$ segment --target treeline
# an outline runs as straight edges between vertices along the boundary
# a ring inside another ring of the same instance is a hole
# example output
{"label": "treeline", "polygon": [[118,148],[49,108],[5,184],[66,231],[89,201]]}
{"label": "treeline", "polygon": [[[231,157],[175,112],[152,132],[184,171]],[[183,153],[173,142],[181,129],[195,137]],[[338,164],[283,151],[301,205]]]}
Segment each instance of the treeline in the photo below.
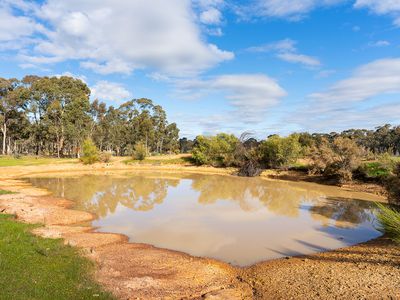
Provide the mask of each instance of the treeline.
{"label": "treeline", "polygon": [[80,80],[68,76],[51,77],[26,76],[22,80],[0,78],[0,102],[1,150],[2,154],[27,154],[78,157],[82,150],[82,144],[85,139],[90,138],[94,141],[99,150],[112,152],[116,155],[130,155],[136,144],[141,143],[145,146],[148,152],[165,153],[179,151],[179,130],[175,123],[168,123],[166,114],[162,107],[154,104],[150,99],[135,99],[122,104],[118,107],[109,106],[97,100],[90,102],[90,90],[86,84]]}
{"label": "treeline", "polygon": [[185,139],[180,140],[181,150],[191,151],[194,162],[200,165],[209,165],[217,167],[239,167],[239,175],[246,176],[257,176],[264,169],[300,169],[308,172],[312,175],[320,175],[333,182],[342,183],[350,181],[354,178],[367,181],[372,180],[385,184],[393,198],[400,202],[400,160],[395,157],[400,151],[400,126],[394,127],[386,125],[373,130],[348,130],[341,133],[321,134],[295,133],[285,137],[277,135],[271,135],[265,140],[259,141],[247,134],[237,137],[233,135],[222,133],[215,136],[199,136],[193,141]]}
{"label": "treeline", "polygon": [[[346,130],[340,133],[335,132],[327,133],[309,133],[305,132],[301,133],[296,133],[302,146],[307,146],[309,147],[318,142],[325,139],[331,142],[339,137],[348,138],[356,142],[357,145],[370,152],[375,154],[390,153],[394,155],[400,155],[400,126],[393,126],[389,124],[377,127],[375,130],[361,129],[352,129]],[[183,153],[187,153],[192,150],[196,143],[197,139],[191,140],[184,137],[179,140],[180,151]],[[246,143],[260,144],[262,141],[256,139],[252,137]],[[270,135],[269,137],[278,136],[276,135]]]}

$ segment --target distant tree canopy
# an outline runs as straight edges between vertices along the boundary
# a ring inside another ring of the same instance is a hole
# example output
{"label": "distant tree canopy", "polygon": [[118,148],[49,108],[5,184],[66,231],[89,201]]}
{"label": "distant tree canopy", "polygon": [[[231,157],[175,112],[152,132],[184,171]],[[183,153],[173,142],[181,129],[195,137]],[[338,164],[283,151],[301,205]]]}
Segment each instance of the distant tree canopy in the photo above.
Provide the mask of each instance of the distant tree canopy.
{"label": "distant tree canopy", "polygon": [[81,80],[66,76],[58,77],[49,77],[27,76],[21,80],[0,78],[0,108],[1,154],[22,153],[30,153],[38,155],[79,156],[83,142],[87,138],[91,138],[100,151],[111,151],[118,155],[130,155],[136,143],[142,142],[149,152],[163,153],[179,151],[179,130],[175,123],[168,123],[166,114],[162,107],[153,103],[151,99],[134,99],[123,104],[116,108],[96,100],[90,102],[90,89]]}

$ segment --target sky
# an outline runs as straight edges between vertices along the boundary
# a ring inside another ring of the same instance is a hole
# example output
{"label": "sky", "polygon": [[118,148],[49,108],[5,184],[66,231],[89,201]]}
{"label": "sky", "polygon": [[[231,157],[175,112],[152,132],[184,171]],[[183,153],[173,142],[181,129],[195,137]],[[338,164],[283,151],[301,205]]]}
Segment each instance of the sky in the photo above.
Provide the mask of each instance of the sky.
{"label": "sky", "polygon": [[192,138],[200,134],[210,135],[222,132],[235,133],[250,132],[260,139],[275,133],[285,135],[295,131],[326,132],[339,131],[351,128],[373,128],[387,123],[400,125],[400,0],[120,0],[53,0],[39,1],[17,0],[0,0],[0,77],[22,79],[24,75],[55,76],[67,75],[82,79],[92,89],[91,99],[98,99],[116,107],[133,98],[149,98],[165,108],[170,122],[176,122],[181,131],[180,135]]}

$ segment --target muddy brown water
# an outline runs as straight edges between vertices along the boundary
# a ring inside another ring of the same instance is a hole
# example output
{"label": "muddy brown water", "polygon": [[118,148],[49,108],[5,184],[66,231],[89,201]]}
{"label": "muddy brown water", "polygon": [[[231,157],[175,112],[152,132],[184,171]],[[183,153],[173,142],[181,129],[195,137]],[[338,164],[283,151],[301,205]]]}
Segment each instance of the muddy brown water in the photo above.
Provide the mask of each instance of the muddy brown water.
{"label": "muddy brown water", "polygon": [[275,181],[258,178],[242,178],[233,176],[174,173],[141,172],[131,173],[71,176],[52,174],[48,176],[39,175],[24,179],[36,186],[50,190],[54,195],[72,200],[76,203],[75,208],[96,214],[97,218],[91,224],[100,232],[120,233],[128,236],[131,242],[145,243],[164,248],[185,252],[195,256],[215,258],[239,266],[247,266],[261,261],[288,256],[307,254],[330,250],[359,243],[378,237],[380,233],[375,229],[374,205],[373,201],[378,200],[375,196],[363,193],[348,192],[335,187],[306,183]]}

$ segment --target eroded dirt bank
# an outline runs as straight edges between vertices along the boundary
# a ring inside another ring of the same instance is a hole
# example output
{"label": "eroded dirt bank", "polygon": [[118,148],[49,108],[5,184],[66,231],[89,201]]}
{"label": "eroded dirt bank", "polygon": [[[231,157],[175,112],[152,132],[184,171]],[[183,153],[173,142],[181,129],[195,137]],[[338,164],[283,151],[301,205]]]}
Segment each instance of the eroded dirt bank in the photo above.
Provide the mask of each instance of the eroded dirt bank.
{"label": "eroded dirt bank", "polygon": [[[400,294],[400,248],[384,238],[347,248],[300,258],[281,259],[262,263],[246,268],[236,268],[224,263],[209,259],[193,257],[183,253],[157,248],[148,245],[127,243],[126,237],[116,234],[94,233],[90,227],[83,225],[95,217],[88,213],[71,209],[72,203],[64,199],[55,198],[49,195],[47,191],[35,188],[15,178],[31,173],[107,169],[137,169],[137,166],[131,167],[119,163],[108,166],[100,165],[85,167],[78,165],[64,165],[0,168],[0,189],[12,190],[19,193],[0,196],[0,212],[14,214],[22,221],[32,223],[42,223],[46,226],[36,229],[35,233],[45,237],[64,238],[65,242],[82,248],[84,253],[97,262],[96,279],[121,299],[360,299],[396,299]],[[223,172],[227,173],[231,171],[180,167],[186,171]],[[159,166],[163,169],[171,169],[171,166]]]}

